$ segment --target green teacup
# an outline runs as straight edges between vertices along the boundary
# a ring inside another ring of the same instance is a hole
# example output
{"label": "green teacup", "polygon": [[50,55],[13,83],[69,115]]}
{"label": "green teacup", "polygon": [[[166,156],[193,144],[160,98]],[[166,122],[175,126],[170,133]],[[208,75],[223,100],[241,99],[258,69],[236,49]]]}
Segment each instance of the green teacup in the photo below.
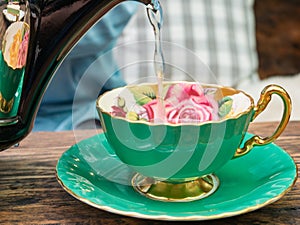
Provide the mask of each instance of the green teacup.
{"label": "green teacup", "polygon": [[[217,118],[211,121],[199,122],[186,120],[186,115],[181,111],[181,123],[164,122],[154,123],[145,119],[143,110],[149,102],[156,98],[156,84],[139,84],[141,85],[129,86],[115,89],[106,93],[97,99],[97,108],[104,132],[109,143],[116,153],[120,160],[137,172],[132,181],[133,187],[139,192],[151,198],[164,201],[190,201],[200,199],[210,195],[219,187],[219,179],[213,174],[230,160],[248,153],[256,145],[265,145],[274,141],[282,132],[288,123],[291,111],[291,101],[286,91],[281,87],[274,85],[266,86],[256,106],[250,96],[243,92],[232,88],[214,85],[202,85],[204,92],[214,103],[218,103],[217,108]],[[272,136],[263,138],[254,136],[248,140],[244,140],[249,124],[263,111],[268,104],[273,94],[279,95],[284,103],[284,112],[278,127]],[[182,82],[164,83],[165,88],[175,85],[180,85]],[[195,83],[183,82],[186,85],[198,85]],[[172,111],[171,116],[178,115]]]}

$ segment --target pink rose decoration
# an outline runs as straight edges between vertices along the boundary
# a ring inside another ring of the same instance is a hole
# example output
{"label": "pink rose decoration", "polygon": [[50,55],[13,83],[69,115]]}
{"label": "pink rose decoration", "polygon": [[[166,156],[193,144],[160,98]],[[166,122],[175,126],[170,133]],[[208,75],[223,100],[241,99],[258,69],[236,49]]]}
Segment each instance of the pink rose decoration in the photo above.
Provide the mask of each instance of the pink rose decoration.
{"label": "pink rose decoration", "polygon": [[143,106],[146,111],[148,118],[149,121],[153,121],[156,116],[158,108],[158,101],[159,100],[155,99],[153,100],[148,103],[144,105]]}
{"label": "pink rose decoration", "polygon": [[17,68],[23,68],[21,67],[25,66],[26,62],[28,47],[29,41],[29,32],[27,31],[24,36],[20,46],[19,45],[18,61]]}
{"label": "pink rose decoration", "polygon": [[112,113],[110,113],[114,116],[121,117],[126,117],[126,113],[122,107],[116,106],[112,106]]}
{"label": "pink rose decoration", "polygon": [[[206,96],[204,91],[200,85],[196,84],[181,83],[170,86],[169,90],[168,90],[164,100],[165,110],[165,118],[167,122],[175,124],[179,123],[198,122],[202,122],[214,120],[218,118],[218,105],[216,101],[208,96]],[[148,103],[143,106],[147,112],[149,121],[154,121],[155,117],[157,119],[158,101],[155,99]]]}

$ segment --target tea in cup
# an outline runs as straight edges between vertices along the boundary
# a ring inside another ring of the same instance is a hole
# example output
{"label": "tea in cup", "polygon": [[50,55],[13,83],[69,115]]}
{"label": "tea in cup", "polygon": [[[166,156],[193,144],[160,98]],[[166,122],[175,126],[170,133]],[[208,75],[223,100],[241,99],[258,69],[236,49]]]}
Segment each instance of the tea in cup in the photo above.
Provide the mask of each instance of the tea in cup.
{"label": "tea in cup", "polygon": [[[163,102],[164,118],[157,118],[160,99],[156,99],[157,93],[157,83],[146,83],[118,88],[107,92],[97,99],[97,109],[107,141],[123,163],[125,163],[137,173],[132,179],[132,185],[136,191],[154,200],[180,202],[197,200],[208,196],[215,192],[220,184],[219,179],[214,173],[220,169],[229,161],[246,154],[256,145],[265,145],[274,141],[282,132],[288,123],[291,111],[291,102],[288,93],[282,88],[276,85],[268,85],[262,92],[258,102],[255,106],[253,98],[244,92],[228,87],[180,81],[176,82],[167,82],[163,84]],[[248,140],[244,140],[249,124],[266,108],[273,94],[279,95],[284,103],[284,111],[278,127],[270,137],[260,137],[255,135]]]}

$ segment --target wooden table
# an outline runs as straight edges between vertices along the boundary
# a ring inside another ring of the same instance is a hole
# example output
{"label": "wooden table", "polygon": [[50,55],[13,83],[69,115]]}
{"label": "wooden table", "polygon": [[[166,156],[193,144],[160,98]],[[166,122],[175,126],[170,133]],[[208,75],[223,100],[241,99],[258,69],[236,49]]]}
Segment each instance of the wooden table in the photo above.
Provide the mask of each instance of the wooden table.
{"label": "wooden table", "polygon": [[[141,225],[150,224],[174,224],[174,222],[145,220],[121,216],[103,211],[92,207],[83,203],[72,197],[62,189],[55,177],[55,166],[62,153],[79,140],[93,135],[96,131],[81,131],[76,133],[76,139],[73,132],[53,132],[32,133],[22,142],[18,148],[13,148],[0,153],[0,224],[101,224],[109,225],[116,224],[137,224]],[[210,221],[211,224],[300,224],[300,184],[298,181],[293,189],[277,202],[255,211],[242,215],[224,219]],[[282,136],[275,142],[292,155],[298,166],[300,165],[300,121],[290,123]],[[271,123],[257,123],[251,125],[250,132],[258,131],[262,134],[267,134],[271,132],[275,125]],[[196,224],[207,224],[208,221],[190,222]],[[187,224],[178,222],[175,224]]]}

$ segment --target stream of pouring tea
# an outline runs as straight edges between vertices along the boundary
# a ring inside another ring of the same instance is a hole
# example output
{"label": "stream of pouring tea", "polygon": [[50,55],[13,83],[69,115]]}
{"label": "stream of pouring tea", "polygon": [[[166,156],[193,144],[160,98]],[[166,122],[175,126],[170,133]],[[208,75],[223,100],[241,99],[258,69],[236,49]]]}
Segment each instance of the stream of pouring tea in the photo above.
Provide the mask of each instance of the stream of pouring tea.
{"label": "stream of pouring tea", "polygon": [[162,9],[160,5],[158,5],[158,9],[154,9],[153,7],[148,7],[147,10],[148,17],[150,22],[154,29],[155,41],[154,63],[154,67],[157,78],[158,90],[156,97],[158,101],[157,106],[157,118],[154,118],[154,122],[164,122],[165,120],[165,111],[163,95],[163,91],[164,69],[164,60],[161,43],[161,27],[163,22],[163,18]]}

